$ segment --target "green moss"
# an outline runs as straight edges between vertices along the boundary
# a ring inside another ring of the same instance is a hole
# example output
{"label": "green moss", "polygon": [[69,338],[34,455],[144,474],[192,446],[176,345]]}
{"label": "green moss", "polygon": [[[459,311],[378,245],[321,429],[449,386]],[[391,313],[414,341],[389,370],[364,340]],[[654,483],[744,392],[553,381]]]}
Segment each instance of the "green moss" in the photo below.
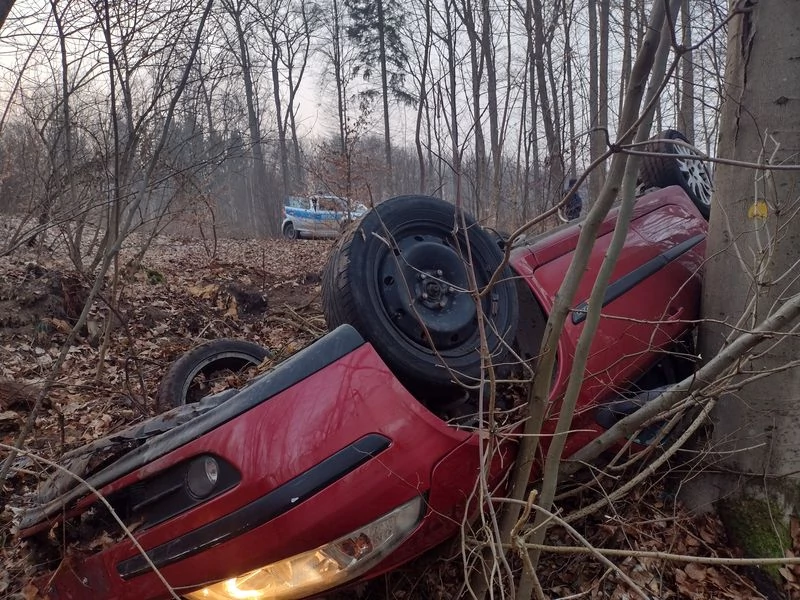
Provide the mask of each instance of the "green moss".
{"label": "green moss", "polygon": [[165,279],[164,275],[158,271],[150,268],[146,268],[146,272],[149,283],[153,285],[164,283]]}
{"label": "green moss", "polygon": [[[791,548],[791,539],[788,526],[784,520],[783,511],[778,505],[750,497],[742,497],[720,501],[717,507],[719,514],[732,541],[742,549],[747,557],[756,558],[783,558],[787,549]],[[776,581],[780,582],[779,565],[763,565],[763,570],[771,575]]]}

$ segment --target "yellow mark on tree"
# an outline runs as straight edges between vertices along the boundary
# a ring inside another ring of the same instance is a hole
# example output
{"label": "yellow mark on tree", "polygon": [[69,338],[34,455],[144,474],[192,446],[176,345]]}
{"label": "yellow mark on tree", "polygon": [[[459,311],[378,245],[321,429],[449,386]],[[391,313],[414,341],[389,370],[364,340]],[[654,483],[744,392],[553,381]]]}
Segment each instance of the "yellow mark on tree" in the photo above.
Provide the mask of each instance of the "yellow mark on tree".
{"label": "yellow mark on tree", "polygon": [[752,205],[748,209],[748,218],[753,219],[766,219],[768,215],[768,206],[766,201],[758,199],[754,201]]}

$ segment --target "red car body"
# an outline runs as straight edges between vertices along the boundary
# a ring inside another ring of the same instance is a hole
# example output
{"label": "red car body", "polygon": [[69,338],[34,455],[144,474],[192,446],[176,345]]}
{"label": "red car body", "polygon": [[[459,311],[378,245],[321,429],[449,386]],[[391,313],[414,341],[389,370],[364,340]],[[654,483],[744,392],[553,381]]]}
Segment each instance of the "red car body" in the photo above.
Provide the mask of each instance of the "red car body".
{"label": "red car body", "polygon": [[[450,425],[428,410],[404,388],[377,354],[350,326],[341,326],[233,394],[223,403],[147,441],[87,479],[117,508],[160,573],[178,593],[185,593],[324,545],[376,519],[418,496],[425,500],[405,540],[356,580],[364,580],[396,567],[458,533],[481,466],[476,432]],[[623,252],[614,271],[578,401],[579,408],[565,454],[569,455],[605,429],[597,422],[596,411],[658,362],[660,353],[689,332],[699,311],[700,270],[705,248],[706,222],[679,188],[673,186],[639,198]],[[170,597],[166,587],[129,539],[124,538],[70,562],[40,581],[42,594],[55,599],[85,598],[147,600]],[[519,244],[512,252],[511,267],[519,275],[521,318],[517,337],[523,358],[535,355],[546,318],[572,255],[582,225],[578,221]],[[558,366],[552,393],[550,432],[566,387],[587,299],[614,230],[614,211],[603,224],[558,347]],[[75,487],[25,515],[20,528],[25,538],[47,530],[58,520],[68,527],[89,513],[102,510],[95,496]],[[219,465],[219,490],[206,499],[196,499],[184,490],[188,466],[200,456],[213,456]],[[509,442],[493,460],[490,486],[500,481],[512,463],[515,446]]]}

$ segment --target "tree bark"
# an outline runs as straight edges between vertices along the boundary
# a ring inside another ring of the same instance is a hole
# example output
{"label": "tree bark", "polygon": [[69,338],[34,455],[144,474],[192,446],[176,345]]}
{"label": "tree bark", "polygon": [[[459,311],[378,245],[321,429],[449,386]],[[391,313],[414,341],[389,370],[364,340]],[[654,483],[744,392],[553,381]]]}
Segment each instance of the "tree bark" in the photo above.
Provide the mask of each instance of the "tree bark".
{"label": "tree bark", "polygon": [[528,0],[529,14],[532,21],[529,25],[532,29],[532,33],[534,41],[534,57],[535,67],[539,89],[539,96],[542,118],[547,142],[548,180],[545,190],[548,201],[548,206],[553,206],[561,199],[564,175],[564,167],[560,133],[556,126],[556,118],[548,96],[545,64],[545,57],[546,49],[543,7],[541,0]]}
{"label": "tree bark", "polygon": [[681,19],[682,39],[681,44],[684,50],[681,60],[681,83],[680,106],[678,118],[678,127],[693,144],[695,141],[695,132],[694,121],[695,117],[694,104],[694,69],[692,52],[688,49],[692,46],[692,36],[690,6],[689,0],[683,0],[681,7]]}
{"label": "tree bark", "polygon": [[[799,293],[800,221],[796,214],[800,181],[796,170],[764,171],[720,164],[716,167],[714,195],[709,234],[703,303],[704,322],[701,330],[702,355],[710,358],[728,347],[745,330],[763,321],[788,297]],[[727,87],[721,119],[718,156],[742,161],[775,164],[797,163],[800,146],[800,61],[796,60],[800,41],[800,2],[774,0],[770,2],[748,3],[748,10],[736,16],[729,25],[726,76]],[[741,359],[740,382],[755,373],[776,372],[748,384],[740,393],[721,396],[713,414],[715,450],[722,451],[724,476],[714,479],[715,491],[737,495],[756,493],[783,501],[795,514],[800,507],[800,413],[796,410],[800,399],[800,368],[780,369],[800,356],[800,339],[795,335],[776,335],[768,345]]]}
{"label": "tree bark", "polygon": [[[599,39],[599,21],[597,13],[597,0],[588,0],[589,28],[589,103],[590,147],[590,162],[596,161],[598,157],[602,155],[604,146],[604,133],[598,129],[599,125],[599,103],[600,99],[598,37]],[[602,188],[603,175],[598,168],[589,173],[588,183],[589,197],[596,198]]]}
{"label": "tree bark", "polygon": [[347,150],[347,128],[346,124],[348,116],[346,89],[346,79],[344,73],[344,39],[342,23],[342,17],[338,0],[332,0],[332,43],[333,47],[332,58],[337,100],[337,121],[339,137],[339,149],[343,156]]}
{"label": "tree bark", "polygon": [[578,150],[576,130],[575,101],[573,78],[573,53],[571,37],[572,37],[572,23],[573,17],[572,10],[572,6],[565,2],[562,7],[562,19],[564,31],[564,60],[566,92],[566,112],[569,129],[569,175],[572,179],[577,177],[577,160]]}
{"label": "tree bark", "polygon": [[[482,23],[481,42],[481,49],[487,75],[487,105],[489,116],[490,150],[492,161],[491,188],[488,212],[495,212],[500,199],[502,152],[502,145],[500,139],[499,114],[497,86],[497,74],[495,60],[492,21],[489,0],[481,0]],[[486,218],[486,213],[477,215],[481,219]]]}
{"label": "tree bark", "polygon": [[[469,48],[471,71],[471,84],[472,112],[475,148],[474,202],[472,208],[473,213],[478,214],[482,213],[483,201],[488,195],[489,184],[484,133],[482,123],[483,118],[482,101],[483,90],[482,85],[484,61],[481,49],[480,39],[475,21],[474,6],[470,0],[463,0],[462,18],[469,41]],[[454,88],[451,93],[456,93]]]}
{"label": "tree bark", "polygon": [[422,145],[422,127],[428,101],[428,72],[433,39],[432,18],[430,3],[426,1],[423,3],[424,19],[424,35],[423,48],[419,51],[422,55],[419,77],[419,94],[417,100],[415,123],[415,134],[414,139],[419,171],[418,191],[424,193],[427,186],[426,156]]}
{"label": "tree bark", "polygon": [[381,88],[383,107],[384,135],[384,146],[387,174],[386,181],[387,185],[385,189],[392,189],[393,183],[393,174],[389,111],[389,96],[388,73],[385,32],[384,4],[382,0],[377,0],[376,4],[378,20],[379,54],[379,58],[381,71]]}
{"label": "tree bark", "polygon": [[5,23],[5,22],[14,4],[14,0],[0,0],[0,30]]}

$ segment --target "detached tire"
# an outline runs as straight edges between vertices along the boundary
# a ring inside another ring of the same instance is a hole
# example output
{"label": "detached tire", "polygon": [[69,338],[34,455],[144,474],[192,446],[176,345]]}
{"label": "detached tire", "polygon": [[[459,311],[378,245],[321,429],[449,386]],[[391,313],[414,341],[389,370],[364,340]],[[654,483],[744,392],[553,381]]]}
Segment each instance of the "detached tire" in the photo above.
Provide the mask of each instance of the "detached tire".
{"label": "detached tire", "polygon": [[[706,165],[697,154],[687,147],[669,142],[661,141],[651,143],[647,150],[673,155],[669,157],[659,156],[645,156],[642,160],[642,180],[646,186],[666,187],[672,185],[678,185],[684,190],[703,216],[708,219],[710,215],[711,197],[713,192],[712,177]],[[679,140],[684,142],[691,143],[682,133],[676,130],[669,129],[660,133],[657,137],[668,140]]]}
{"label": "detached tire", "polygon": [[198,401],[210,392],[209,382],[224,372],[240,372],[246,368],[259,365],[271,353],[265,348],[249,341],[222,338],[204,343],[185,353],[170,365],[160,385],[156,398],[158,409],[171,408]]}
{"label": "detached tire", "polygon": [[411,195],[392,198],[372,209],[353,227],[346,230],[328,260],[322,280],[322,303],[329,329],[348,322],[369,342],[403,383],[415,392],[435,393],[452,388],[454,383],[474,385],[481,375],[481,345],[478,325],[479,307],[484,321],[490,359],[495,365],[502,362],[515,335],[518,318],[518,300],[511,270],[506,267],[498,283],[477,304],[470,291],[467,266],[471,261],[478,289],[484,289],[504,256],[494,236],[477,225],[470,216],[464,215],[468,232],[464,232],[454,206],[442,200],[426,196]]}

